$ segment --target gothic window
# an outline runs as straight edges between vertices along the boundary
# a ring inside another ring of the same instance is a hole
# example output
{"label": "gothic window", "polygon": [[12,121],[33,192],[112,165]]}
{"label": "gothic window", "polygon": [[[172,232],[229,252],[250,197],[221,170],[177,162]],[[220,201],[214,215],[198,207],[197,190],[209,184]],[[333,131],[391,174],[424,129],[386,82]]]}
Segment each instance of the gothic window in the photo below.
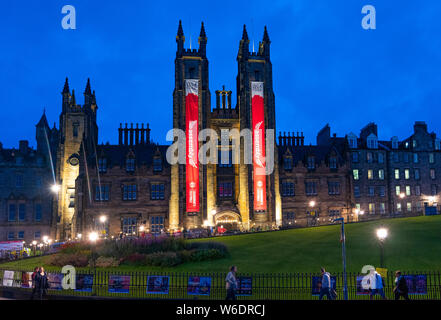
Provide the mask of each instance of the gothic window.
{"label": "gothic window", "polygon": [[228,198],[232,197],[233,193],[233,183],[231,182],[220,182],[218,185],[219,197],[224,198]]}
{"label": "gothic window", "polygon": [[332,169],[336,169],[337,167],[337,158],[335,156],[331,156],[333,157],[330,157],[330,168]]}
{"label": "gothic window", "polygon": [[293,163],[293,159],[292,156],[284,156],[283,159],[283,164],[284,170],[288,171],[292,170]]}
{"label": "gothic window", "polygon": [[132,201],[137,199],[137,185],[124,185],[123,188],[123,200],[128,201]]}
{"label": "gothic window", "polygon": [[134,172],[135,170],[135,158],[131,157],[128,157],[126,160],[126,171],[129,172]]}
{"label": "gothic window", "polygon": [[314,156],[308,156],[307,161],[307,168],[310,170],[315,169],[315,160]]}
{"label": "gothic window", "polygon": [[152,183],[151,186],[151,200],[163,200],[164,198],[164,191],[165,187],[163,183]]}
{"label": "gothic window", "polygon": [[98,162],[99,172],[102,173],[106,173],[107,171],[107,159],[105,158],[99,158]]}
{"label": "gothic window", "polygon": [[162,159],[159,157],[154,157],[153,162],[153,171],[156,172],[161,172],[162,170]]}

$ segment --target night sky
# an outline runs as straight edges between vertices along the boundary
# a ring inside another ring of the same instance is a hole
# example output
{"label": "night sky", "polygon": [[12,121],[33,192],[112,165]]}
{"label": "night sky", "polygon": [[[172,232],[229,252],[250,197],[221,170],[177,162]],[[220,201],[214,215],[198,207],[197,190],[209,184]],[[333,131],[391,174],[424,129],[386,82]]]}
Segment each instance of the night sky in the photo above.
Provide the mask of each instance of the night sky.
{"label": "night sky", "polygon": [[[215,91],[223,85],[232,90],[235,105],[237,64],[236,57],[243,24],[247,25],[249,36],[257,48],[266,24],[272,42],[271,53],[278,131],[305,131],[306,143],[315,142],[315,135],[327,122],[340,137],[352,131],[357,134],[370,120],[378,123],[380,139],[389,139],[396,134],[401,140],[410,136],[415,119],[426,121],[430,130],[441,134],[439,120],[441,116],[441,1],[328,0],[246,1],[91,1],[77,0],[47,1],[4,1],[0,6],[0,102],[1,109],[0,140],[5,147],[17,147],[19,139],[28,139],[35,146],[35,126],[45,108],[51,126],[58,120],[61,109],[61,93],[65,77],[69,77],[71,89],[75,89],[78,103],[83,103],[83,93],[87,78],[91,78],[92,89],[96,91],[98,107],[99,142],[117,143],[117,128],[120,122],[149,122],[155,142],[165,143],[165,134],[172,126],[172,96],[174,81],[175,38],[179,19],[182,20],[187,47],[197,48],[200,23],[204,20],[208,41],[207,54],[210,64],[210,86],[213,107],[215,100]],[[67,4],[74,5],[77,13],[77,30],[63,30],[61,26],[61,7]],[[361,26],[361,8],[367,4],[375,5],[377,13],[377,30],[364,30]]]}

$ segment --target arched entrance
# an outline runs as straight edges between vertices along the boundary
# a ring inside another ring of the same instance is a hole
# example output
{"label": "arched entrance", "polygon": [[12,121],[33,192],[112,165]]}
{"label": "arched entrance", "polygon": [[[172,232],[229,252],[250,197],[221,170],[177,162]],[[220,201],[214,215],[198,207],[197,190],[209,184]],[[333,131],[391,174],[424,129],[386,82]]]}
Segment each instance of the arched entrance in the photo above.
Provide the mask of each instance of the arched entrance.
{"label": "arched entrance", "polygon": [[238,231],[242,229],[242,223],[240,215],[238,213],[231,211],[225,211],[217,213],[214,217],[214,223],[215,221],[216,228],[221,228],[226,230],[227,231]]}

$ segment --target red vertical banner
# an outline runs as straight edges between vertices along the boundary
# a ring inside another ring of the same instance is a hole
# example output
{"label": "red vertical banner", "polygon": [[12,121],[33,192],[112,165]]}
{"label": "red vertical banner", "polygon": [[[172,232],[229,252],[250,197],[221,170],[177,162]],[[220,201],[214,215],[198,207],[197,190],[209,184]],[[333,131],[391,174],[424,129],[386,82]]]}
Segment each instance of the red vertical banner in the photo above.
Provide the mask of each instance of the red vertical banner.
{"label": "red vertical banner", "polygon": [[267,211],[266,192],[266,175],[265,152],[265,133],[264,110],[264,101],[263,82],[251,82],[251,93],[253,140],[253,171],[254,193],[254,211]]}
{"label": "red vertical banner", "polygon": [[186,212],[188,213],[199,212],[200,208],[199,203],[199,172],[198,149],[198,110],[199,112],[198,103],[199,83],[197,79],[187,79],[185,82],[185,100],[186,112],[185,116],[186,120]]}

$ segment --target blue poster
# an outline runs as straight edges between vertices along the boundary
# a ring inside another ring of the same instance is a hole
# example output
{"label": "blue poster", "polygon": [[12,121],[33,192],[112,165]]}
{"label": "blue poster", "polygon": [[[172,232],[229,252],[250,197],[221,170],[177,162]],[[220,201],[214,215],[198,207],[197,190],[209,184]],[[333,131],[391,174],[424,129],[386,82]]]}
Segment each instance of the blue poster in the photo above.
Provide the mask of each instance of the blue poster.
{"label": "blue poster", "polygon": [[87,274],[77,274],[76,277],[76,291],[88,292],[92,292],[93,280],[93,275]]}
{"label": "blue poster", "polygon": [[211,283],[211,278],[209,277],[189,276],[188,282],[187,293],[190,295],[210,295]]}
{"label": "blue poster", "polygon": [[167,276],[148,276],[147,281],[147,291],[146,289],[147,294],[168,294],[169,292],[169,277]]}

